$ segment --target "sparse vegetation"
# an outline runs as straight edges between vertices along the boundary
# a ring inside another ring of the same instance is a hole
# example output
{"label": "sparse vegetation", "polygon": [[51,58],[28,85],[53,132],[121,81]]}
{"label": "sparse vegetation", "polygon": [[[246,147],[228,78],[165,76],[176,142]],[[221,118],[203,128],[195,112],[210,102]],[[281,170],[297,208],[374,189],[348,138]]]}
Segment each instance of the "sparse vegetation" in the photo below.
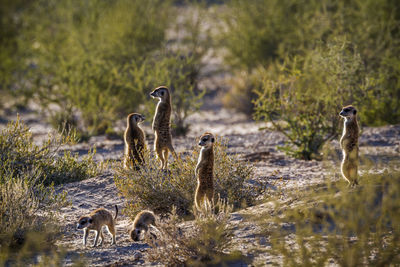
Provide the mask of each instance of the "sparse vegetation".
{"label": "sparse vegetation", "polygon": [[17,121],[9,123],[7,127],[0,133],[0,163],[2,167],[0,170],[0,175],[20,175],[34,170],[39,176],[38,180],[45,185],[55,184],[54,185],[82,180],[94,176],[100,171],[100,167],[94,162],[93,157],[95,154],[95,150],[89,151],[90,152],[79,161],[77,154],[73,154],[69,151],[61,151],[61,146],[76,142],[76,138],[72,131],[63,135],[50,134],[47,140],[44,141],[42,145],[37,145],[33,142],[32,135],[29,128],[22,122],[18,119]]}
{"label": "sparse vegetation", "polygon": [[[275,123],[274,128],[286,133],[290,143],[297,148],[285,146],[285,150],[291,155],[305,159],[318,158],[318,152],[325,139],[329,139],[333,128],[338,130],[338,124],[332,124],[331,112],[339,106],[351,103],[358,107],[362,123],[368,125],[379,125],[400,123],[398,52],[400,41],[399,27],[400,19],[398,15],[400,8],[399,4],[389,0],[369,1],[308,1],[304,3],[293,0],[260,0],[258,1],[229,1],[227,12],[223,16],[221,42],[227,49],[225,61],[236,72],[244,71],[248,76],[240,82],[242,90],[231,90],[228,99],[247,99],[242,96],[251,97],[247,86],[264,80],[264,88],[267,93],[260,93],[256,101],[256,117],[270,121],[283,120],[288,124],[288,130]],[[240,111],[246,110],[240,105],[230,105]],[[256,91],[263,92],[256,87]]]}
{"label": "sparse vegetation", "polygon": [[[113,249],[86,248],[93,257],[88,264],[132,265],[132,261],[142,257],[143,261],[175,266],[221,266],[246,262],[243,254],[262,258],[260,265],[271,264],[290,266],[400,266],[400,183],[398,143],[400,110],[400,0],[254,0],[250,1],[102,0],[0,0],[0,127],[5,128],[0,133],[0,266],[58,266],[72,263],[85,264],[73,256],[81,243],[71,231],[74,219],[83,211],[118,204],[124,214],[133,219],[139,210],[150,209],[161,216],[156,228],[144,241],[151,247],[143,253],[135,253],[142,244],[120,243],[117,255]],[[112,171],[98,176],[108,162],[94,162],[96,148],[81,156],[83,143],[77,154],[69,146],[79,140],[99,144],[100,158],[114,159],[122,156],[123,145],[121,131],[128,113],[137,112],[147,116],[142,128],[148,133],[157,102],[148,95],[156,86],[169,86],[172,96],[172,136],[198,135],[193,130],[231,133],[232,143],[218,137],[215,146],[214,180],[216,208],[207,207],[200,212],[193,208],[196,185],[195,169],[199,154],[196,140],[175,139],[177,152],[183,151],[177,160],[170,159],[169,170],[162,171],[153,152],[146,151],[142,168],[125,170],[117,158]],[[338,179],[341,156],[338,141],[342,123],[338,113],[347,103],[356,106],[362,132],[360,142],[360,186],[347,188],[344,181],[320,183],[328,174],[326,166],[334,163],[335,169],[332,180]],[[17,109],[35,125],[45,121],[60,131],[40,140],[21,120],[3,126]],[[270,131],[260,134],[253,131],[258,125],[237,118],[236,110],[264,123]],[[325,160],[306,162],[285,157],[274,146],[293,157],[306,160]],[[239,151],[243,158],[255,161],[254,166],[233,155]],[[204,95],[207,102],[202,113],[196,114],[202,106]],[[268,200],[262,205],[238,211],[259,202]],[[98,175],[96,179],[64,185]],[[219,112],[220,104],[232,110]],[[68,207],[67,193],[74,206]],[[202,121],[190,130],[191,123]],[[371,169],[365,167],[371,161],[374,165]],[[380,129],[367,127],[389,125]],[[67,252],[61,244],[68,244]]]}
{"label": "sparse vegetation", "polygon": [[257,91],[259,98],[255,101],[256,109],[255,118],[267,120],[272,123],[274,129],[284,133],[288,139],[288,144],[280,148],[286,151],[289,155],[308,160],[319,157],[319,152],[324,142],[338,136],[340,118],[338,114],[342,106],[353,103],[361,112],[365,107],[361,99],[364,99],[364,90],[367,86],[368,81],[365,76],[365,69],[357,50],[344,40],[338,40],[326,45],[322,44],[306,57],[288,59],[276,69],[272,69],[264,74],[264,86],[262,90]]}
{"label": "sparse vegetation", "polygon": [[8,123],[8,127],[1,131],[0,140],[0,248],[5,250],[10,246],[23,245],[27,232],[49,230],[54,223],[54,214],[57,209],[66,204],[65,194],[61,193],[57,194],[54,187],[55,184],[70,182],[84,179],[96,174],[99,169],[93,161],[93,152],[79,162],[78,156],[66,151],[62,157],[57,155],[61,145],[73,140],[72,134],[59,137],[51,136],[40,146],[33,143],[32,136],[29,130],[20,120]]}
{"label": "sparse vegetation", "polygon": [[212,264],[223,265],[244,259],[240,252],[227,253],[233,233],[233,229],[228,223],[230,216],[231,209],[228,205],[218,202],[219,212],[216,214],[210,210],[197,214],[193,224],[184,226],[178,216],[174,207],[166,220],[160,221],[157,225],[159,238],[147,240],[151,247],[148,254],[149,260],[153,262],[158,262],[170,266],[184,265],[197,266],[204,266]]}
{"label": "sparse vegetation", "polygon": [[344,183],[320,185],[303,191],[290,193],[287,197],[295,199],[289,206],[279,206],[275,209],[274,216],[266,216],[260,217],[261,226],[269,233],[269,237],[272,247],[269,252],[278,257],[282,257],[282,264],[286,266],[324,266],[328,264],[336,264],[340,266],[381,266],[396,265],[400,263],[400,249],[397,245],[400,241],[400,179],[400,173],[395,171],[387,172],[380,174],[366,174],[361,177],[361,185],[354,189],[344,188]]}
{"label": "sparse vegetation", "polygon": [[[185,32],[185,36],[179,36],[179,42],[172,40],[175,44],[167,48],[166,30],[175,22],[176,10],[170,1],[151,0],[147,1],[129,1],[123,0],[107,2],[95,0],[76,3],[70,0],[54,1],[35,0],[28,6],[9,5],[4,12],[11,8],[18,17],[19,23],[14,23],[13,19],[7,17],[11,26],[19,28],[12,33],[13,42],[19,45],[11,46],[5,41],[0,43],[3,48],[13,51],[2,63],[3,67],[0,71],[4,74],[4,87],[2,91],[23,96],[40,104],[41,108],[56,129],[64,125],[74,128],[81,137],[110,133],[115,125],[115,121],[134,111],[151,115],[155,105],[148,95],[151,90],[160,85],[170,86],[173,92],[174,121],[177,134],[185,134],[189,128],[184,119],[192,112],[197,110],[201,102],[202,94],[197,85],[198,74],[201,67],[201,58],[207,52],[209,40],[200,36],[200,14],[184,20],[177,30]],[[17,79],[23,73],[24,79]],[[0,57],[7,56],[1,53]]]}
{"label": "sparse vegetation", "polygon": [[[158,213],[165,213],[169,212],[172,206],[176,206],[178,214],[189,214],[193,205],[195,188],[197,182],[194,173],[198,158],[199,150],[196,147],[192,154],[182,157],[170,164],[168,172],[161,171],[159,167],[159,163],[149,152],[145,153],[145,165],[139,170],[124,170],[121,165],[117,166],[116,171],[115,181],[118,188],[127,201],[127,213],[133,219],[135,214],[142,209],[148,209],[153,210]],[[258,190],[263,189],[248,183],[252,177],[253,173],[252,167],[245,164],[234,157],[226,154],[226,147],[221,141],[217,141],[214,146],[215,160],[214,166],[215,196],[220,198],[237,208],[253,204],[258,194]]]}

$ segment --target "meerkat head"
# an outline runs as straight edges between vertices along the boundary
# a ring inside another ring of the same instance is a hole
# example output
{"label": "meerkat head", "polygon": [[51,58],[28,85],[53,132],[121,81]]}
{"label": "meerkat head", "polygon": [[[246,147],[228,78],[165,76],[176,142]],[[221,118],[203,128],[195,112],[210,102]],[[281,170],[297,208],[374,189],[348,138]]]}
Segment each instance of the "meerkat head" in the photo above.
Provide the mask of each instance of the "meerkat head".
{"label": "meerkat head", "polygon": [[145,120],[145,116],[141,114],[137,113],[132,113],[128,115],[127,120],[128,124],[130,123],[135,125],[140,123],[144,121]]}
{"label": "meerkat head", "polygon": [[356,116],[357,112],[356,108],[351,105],[349,105],[344,107],[343,107],[342,111],[338,114],[342,117],[347,119],[351,119]]}
{"label": "meerkat head", "polygon": [[206,132],[200,138],[199,144],[197,145],[207,148],[211,147],[214,143],[215,142],[215,138],[212,133]]}
{"label": "meerkat head", "polygon": [[137,228],[136,228],[132,230],[131,233],[131,237],[133,241],[139,241],[140,233],[141,235],[141,230]]}
{"label": "meerkat head", "polygon": [[158,98],[162,101],[166,101],[168,99],[169,95],[169,89],[165,86],[162,86],[158,87],[152,92],[149,94],[154,98]]}
{"label": "meerkat head", "polygon": [[90,226],[93,222],[92,218],[87,216],[83,216],[85,217],[81,217],[78,221],[77,225],[77,229],[83,229]]}

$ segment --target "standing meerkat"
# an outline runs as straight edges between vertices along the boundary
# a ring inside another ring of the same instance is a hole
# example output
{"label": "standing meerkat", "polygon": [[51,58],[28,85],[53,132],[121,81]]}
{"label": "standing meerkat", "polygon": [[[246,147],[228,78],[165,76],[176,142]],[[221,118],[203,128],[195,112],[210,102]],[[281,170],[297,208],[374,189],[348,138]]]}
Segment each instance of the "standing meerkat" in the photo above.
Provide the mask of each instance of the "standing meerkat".
{"label": "standing meerkat", "polygon": [[172,145],[172,138],[170,130],[171,105],[171,97],[168,88],[164,86],[157,87],[153,92],[149,94],[154,98],[159,98],[159,99],[153,121],[152,128],[155,134],[154,149],[156,151],[157,155],[161,162],[161,169],[167,169],[168,161],[168,151],[171,151],[175,159],[178,158]]}
{"label": "standing meerkat", "polygon": [[197,176],[197,186],[195,194],[195,207],[200,210],[203,203],[207,199],[213,205],[214,189],[213,178],[214,158],[214,154],[213,147],[215,140],[213,134],[206,132],[200,138],[199,144],[202,148],[201,147],[200,153],[195,171],[195,175]]}
{"label": "standing meerkat", "polygon": [[139,238],[142,231],[143,231],[147,232],[150,225],[155,226],[155,220],[156,222],[155,216],[153,212],[147,210],[143,210],[137,214],[133,223],[133,225],[129,233],[130,236],[133,241],[139,241]]}
{"label": "standing meerkat", "polygon": [[144,161],[143,157],[143,153],[145,149],[145,135],[143,130],[139,127],[139,123],[143,122],[146,118],[142,115],[137,113],[132,113],[127,116],[127,127],[124,134],[125,149],[124,156],[124,167],[128,168],[133,166],[137,168],[138,163],[140,166]]}
{"label": "standing meerkat", "polygon": [[343,153],[343,159],[341,165],[341,172],[344,179],[348,181],[350,186],[358,185],[357,177],[358,173],[358,154],[359,148],[358,146],[359,128],[356,116],[357,112],[356,108],[350,105],[343,108],[339,115],[344,118],[344,125],[343,134],[340,140],[340,145],[342,149]]}
{"label": "standing meerkat", "polygon": [[84,229],[83,243],[86,247],[87,239],[89,231],[95,231],[96,233],[95,239],[93,247],[96,247],[100,235],[101,240],[99,245],[102,245],[104,239],[102,231],[102,226],[107,226],[108,230],[112,235],[112,241],[111,245],[115,244],[116,240],[115,221],[118,214],[118,209],[116,204],[115,206],[116,211],[114,220],[111,213],[103,208],[100,208],[93,211],[88,215],[80,217],[77,224],[77,229]]}

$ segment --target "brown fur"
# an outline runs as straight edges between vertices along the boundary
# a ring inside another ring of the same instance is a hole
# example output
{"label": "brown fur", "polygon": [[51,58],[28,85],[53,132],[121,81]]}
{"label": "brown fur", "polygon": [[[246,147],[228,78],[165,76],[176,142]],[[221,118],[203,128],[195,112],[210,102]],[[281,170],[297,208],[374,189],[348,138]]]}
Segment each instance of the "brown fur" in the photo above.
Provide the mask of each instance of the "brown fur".
{"label": "brown fur", "polygon": [[114,219],[109,211],[105,210],[104,208],[100,208],[93,211],[88,215],[80,217],[77,225],[77,229],[84,229],[83,243],[86,247],[86,243],[89,232],[91,230],[96,232],[96,235],[93,247],[95,247],[97,244],[100,235],[101,240],[99,245],[101,245],[104,239],[103,234],[101,230],[102,226],[106,225],[109,231],[112,235],[112,244],[116,244],[115,234],[116,236],[115,225],[115,221],[117,217],[118,213],[118,209],[115,204],[116,213]]}
{"label": "brown fur", "polygon": [[343,134],[340,140],[340,145],[342,149],[343,153],[343,160],[341,166],[341,172],[344,179],[348,181],[350,186],[358,185],[357,175],[358,177],[358,158],[359,148],[358,144],[359,132],[359,128],[356,115],[358,111],[352,106],[350,105],[343,108],[339,115],[345,118],[344,125]]}
{"label": "brown fur", "polygon": [[[168,88],[164,86],[160,86],[155,89],[150,95],[155,98],[159,98],[160,100],[157,105],[156,111],[154,117],[152,127],[155,134],[154,149],[156,151],[157,155],[161,162],[161,168],[166,170],[168,163],[168,152],[170,151],[176,159],[177,157],[174,149],[172,143],[172,138],[170,130],[170,119],[172,110],[171,105],[171,97]],[[162,92],[166,93],[163,95],[159,94]]]}
{"label": "brown fur", "polygon": [[137,214],[133,223],[133,225],[129,232],[130,238],[134,241],[139,241],[139,239],[141,231],[143,231],[147,232],[148,230],[148,226],[151,225],[155,226],[155,216],[153,212],[147,210],[143,210]]}
{"label": "brown fur", "polygon": [[[145,149],[145,135],[143,130],[139,127],[138,123],[142,122],[145,118],[140,114],[136,113],[132,113],[127,116],[127,127],[124,134],[125,147],[124,160],[124,167],[128,168],[132,166],[136,168],[143,164],[144,160],[143,157],[143,153]],[[139,120],[140,121],[136,121],[135,118]]]}
{"label": "brown fur", "polygon": [[[195,172],[197,179],[197,186],[195,196],[195,207],[199,210],[201,210],[201,207],[206,198],[210,202],[211,206],[213,204],[214,194],[213,174],[214,166],[214,154],[213,147],[215,140],[214,136],[210,133],[206,132],[200,138],[199,146],[202,146],[199,157]],[[207,138],[207,140],[203,141],[204,138]]]}

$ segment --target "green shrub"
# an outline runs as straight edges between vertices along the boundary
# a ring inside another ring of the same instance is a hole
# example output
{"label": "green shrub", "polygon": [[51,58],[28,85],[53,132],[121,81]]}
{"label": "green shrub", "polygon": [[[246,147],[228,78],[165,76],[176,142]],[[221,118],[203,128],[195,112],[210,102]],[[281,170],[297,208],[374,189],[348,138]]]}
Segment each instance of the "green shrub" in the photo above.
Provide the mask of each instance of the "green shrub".
{"label": "green shrub", "polygon": [[11,164],[2,164],[3,171],[1,175],[0,186],[0,248],[23,244],[27,231],[38,231],[43,230],[43,227],[47,227],[45,221],[54,219],[53,214],[56,209],[66,204],[65,194],[56,194],[53,185],[45,187],[43,183],[43,173],[37,168],[30,170],[20,170],[15,172]]}
{"label": "green shrub", "polygon": [[223,21],[221,28],[221,44],[228,49],[225,59],[230,66],[239,68],[249,72],[255,67],[268,65],[277,59],[283,59],[287,54],[294,55],[308,48],[313,46],[314,42],[331,30],[329,22],[326,18],[322,9],[325,3],[317,0],[307,1],[286,0],[282,1],[278,0],[266,0],[246,1],[234,0],[227,3],[228,7],[225,13],[221,15]]}
{"label": "green shrub", "polygon": [[193,224],[182,229],[182,222],[176,213],[176,209],[172,209],[172,212],[167,219],[157,223],[158,234],[156,239],[149,239],[147,240],[151,247],[148,251],[148,257],[151,262],[158,262],[170,266],[179,266],[183,265],[194,266],[224,265],[232,262],[244,259],[240,252],[226,253],[230,245],[230,241],[233,234],[233,229],[228,223],[230,216],[231,208],[219,201],[218,205],[220,211],[216,214],[210,211],[201,214],[197,214]]}
{"label": "green shrub", "polygon": [[71,133],[59,136],[49,135],[48,139],[44,141],[42,145],[36,145],[32,139],[32,134],[27,127],[19,120],[9,123],[7,127],[0,134],[0,174],[2,177],[0,183],[3,183],[3,176],[12,175],[18,176],[30,171],[35,170],[39,176],[38,180],[45,185],[67,183],[82,180],[94,176],[100,171],[100,167],[94,162],[93,157],[95,154],[95,150],[89,151],[90,152],[79,161],[77,154],[73,155],[70,151],[64,151],[62,156],[59,156],[61,146],[76,141],[74,135]]}
{"label": "green shrub", "polygon": [[22,0],[11,1],[3,0],[0,3],[0,80],[0,91],[1,95],[0,104],[0,109],[2,109],[4,104],[9,104],[11,96],[15,96],[17,92],[21,92],[24,87],[24,82],[26,82],[23,73],[27,71],[27,66],[24,66],[21,59],[21,51],[19,51],[19,45],[18,41],[20,32],[23,27],[23,24],[21,20],[21,14],[29,8],[31,3],[28,3]]}
{"label": "green shrub", "polygon": [[[126,212],[132,219],[136,213],[142,209],[151,209],[158,213],[165,213],[169,212],[172,206],[176,206],[178,214],[188,214],[193,205],[195,189],[197,182],[194,173],[198,158],[199,153],[199,149],[195,148],[193,152],[185,157],[184,159],[180,158],[169,165],[169,169],[168,173],[160,170],[158,160],[151,156],[149,152],[145,153],[145,165],[139,170],[125,170],[121,164],[116,167],[115,183],[127,202]],[[255,185],[250,185],[249,182],[253,175],[252,167],[234,157],[227,154],[225,145],[217,141],[214,147],[215,158],[214,169],[214,176],[215,198],[219,197],[223,200],[225,200],[236,208],[246,205],[254,204],[259,188]]]}
{"label": "green shrub", "polygon": [[19,120],[10,123],[0,132],[0,265],[13,266],[36,264],[43,267],[47,263],[63,261],[64,254],[56,251],[54,247],[54,242],[60,233],[60,228],[56,225],[57,219],[55,213],[62,207],[68,204],[65,192],[57,193],[53,185],[81,180],[95,175],[101,170],[93,160],[94,150],[78,161],[78,155],[72,155],[69,150],[61,153],[61,146],[66,145],[74,141],[74,135],[70,133],[60,136],[49,135],[48,139],[43,141],[43,145],[36,145],[32,139],[32,134],[27,127]]}
{"label": "green shrub", "polygon": [[[400,122],[400,109],[399,62],[398,58],[400,43],[400,34],[398,30],[400,23],[399,11],[400,5],[398,1],[386,0],[324,1],[270,0],[244,1],[235,0],[227,2],[228,8],[222,16],[224,22],[220,28],[221,33],[221,43],[227,50],[225,60],[231,67],[248,73],[252,73],[261,66],[268,70],[274,69],[274,74],[269,78],[282,84],[280,67],[291,65],[294,57],[302,64],[318,49],[320,43],[333,43],[339,38],[347,40],[356,51],[363,66],[365,78],[361,83],[357,85],[360,80],[355,76],[353,82],[355,88],[348,87],[341,89],[345,96],[351,95],[363,85],[361,101],[365,107],[362,111],[363,123],[370,125],[396,124]],[[322,77],[324,72],[330,70],[323,66],[316,65],[311,68],[300,68],[300,75],[308,77],[315,74],[313,69],[317,71],[318,77]],[[332,76],[336,87],[342,79],[339,75],[344,74],[343,78],[347,82],[348,78],[346,73],[337,68],[335,73],[326,72],[326,78]],[[261,80],[264,74],[260,73],[257,79]],[[345,62],[344,70],[349,70]],[[314,87],[316,94],[320,91]],[[306,102],[307,107],[313,103]],[[342,62],[336,61],[339,66]],[[354,99],[348,98],[349,102]]]}
{"label": "green shrub", "polygon": [[[271,234],[270,239],[272,246],[270,254],[281,257],[285,266],[324,266],[328,265],[351,266],[395,266],[400,264],[400,249],[398,245],[400,241],[400,173],[395,171],[387,172],[379,174],[366,174],[361,177],[362,184],[353,190],[340,185],[330,184],[297,192],[292,192],[288,197],[296,200],[289,206],[282,207],[278,205],[273,216],[268,218],[264,217],[260,219],[264,228]],[[264,227],[268,221],[268,230]]]}
{"label": "green shrub", "polygon": [[255,102],[255,118],[270,121],[275,129],[285,134],[288,139],[287,144],[281,148],[290,155],[307,160],[314,158],[319,158],[319,152],[324,142],[337,136],[339,132],[339,124],[340,118],[338,113],[344,105],[353,104],[358,108],[360,116],[363,117],[363,111],[368,108],[363,102],[364,92],[367,82],[365,75],[364,66],[357,51],[346,41],[337,40],[326,45],[321,44],[316,50],[308,54],[305,58],[298,60],[297,58],[289,59],[277,70],[273,69],[265,73],[263,90],[257,91],[259,97]]}
{"label": "green shrub", "polygon": [[[38,0],[25,14],[23,18],[25,25],[20,43],[30,53],[25,57],[28,62],[35,64],[35,68],[29,77],[32,82],[31,90],[46,110],[51,110],[48,105],[56,104],[63,110],[73,111],[83,120],[83,130],[91,134],[101,134],[111,127],[114,120],[123,113],[124,117],[134,106],[139,106],[148,95],[141,86],[147,76],[143,73],[142,64],[145,58],[161,47],[165,40],[165,31],[169,24],[171,12],[170,2],[157,0],[145,1],[102,1],[94,0],[82,2],[78,2],[68,0],[58,1],[42,1]],[[138,85],[137,80],[143,81]]]}

